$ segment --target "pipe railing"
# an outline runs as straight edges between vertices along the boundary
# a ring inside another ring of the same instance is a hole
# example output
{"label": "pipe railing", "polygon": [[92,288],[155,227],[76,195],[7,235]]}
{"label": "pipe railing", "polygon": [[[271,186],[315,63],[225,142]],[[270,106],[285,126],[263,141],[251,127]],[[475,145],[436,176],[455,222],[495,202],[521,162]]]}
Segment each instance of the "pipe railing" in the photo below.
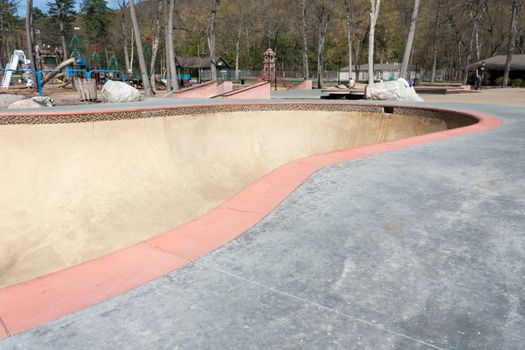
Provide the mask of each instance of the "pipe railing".
{"label": "pipe railing", "polygon": [[[34,74],[36,78],[37,89],[39,96],[43,96],[42,81],[42,73],[52,73],[50,72],[60,73],[62,70],[50,69],[46,69],[38,71],[34,71],[33,69],[29,68],[10,69],[6,68],[0,68],[4,75],[9,71],[16,73],[23,72],[30,72]],[[65,74],[71,77],[75,73],[84,73],[87,79],[90,79],[93,73],[116,73],[120,74],[120,80],[124,82],[126,77],[125,73],[119,70],[99,69],[88,71],[81,69],[74,69],[66,66],[65,70]]]}

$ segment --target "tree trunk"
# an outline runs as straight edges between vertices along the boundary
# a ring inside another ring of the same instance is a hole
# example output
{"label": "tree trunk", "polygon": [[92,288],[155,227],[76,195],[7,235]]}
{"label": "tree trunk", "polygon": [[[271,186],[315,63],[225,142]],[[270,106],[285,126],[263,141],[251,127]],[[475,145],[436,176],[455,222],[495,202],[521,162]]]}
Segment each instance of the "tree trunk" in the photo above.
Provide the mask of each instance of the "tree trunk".
{"label": "tree trunk", "polygon": [[324,52],[326,39],[326,35],[328,28],[330,18],[330,14],[329,9],[325,3],[323,3],[319,19],[318,36],[317,64],[317,86],[320,90],[322,87],[323,80],[322,76],[324,68]]}
{"label": "tree trunk", "polygon": [[120,19],[120,23],[123,37],[123,47],[126,73],[131,73],[130,60],[128,48],[128,44],[127,39],[128,41],[127,29],[125,23],[125,11],[126,5],[125,0],[121,5],[119,1],[120,13],[121,17]]}
{"label": "tree trunk", "polygon": [[465,66],[463,74],[463,84],[466,84],[468,81],[468,66],[470,62],[474,43],[475,35],[475,25],[472,29],[470,37],[467,51],[465,59]]}
{"label": "tree trunk", "polygon": [[165,15],[166,15],[165,36],[165,48],[166,70],[166,85],[167,91],[172,91],[171,79],[170,66],[169,43],[168,45],[169,29],[168,23],[169,21],[169,0],[165,0],[167,1],[166,3],[168,10]]}
{"label": "tree trunk", "polygon": [[368,32],[369,28],[367,31],[363,36],[362,40],[358,40],[357,43],[355,50],[355,63],[356,81],[359,81],[360,61],[362,50],[362,48],[364,45],[368,36]]}
{"label": "tree trunk", "polygon": [[348,56],[348,77],[349,83],[352,78],[352,47],[353,25],[353,16],[350,3],[353,0],[345,0],[345,13],[347,28],[347,34]]}
{"label": "tree trunk", "polygon": [[518,0],[512,0],[512,7],[511,26],[510,30],[508,46],[507,51],[507,55],[503,80],[503,88],[508,86],[511,64],[512,58],[516,39],[517,31],[517,20]]}
{"label": "tree trunk", "polygon": [[380,0],[371,0],[370,19],[369,39],[368,60],[368,80],[369,84],[374,84],[374,46],[375,28],[377,21],[378,16],[380,7]]}
{"label": "tree trunk", "polygon": [[[104,49],[106,61],[107,65],[109,65],[109,54],[107,49],[107,45],[108,44],[104,43]],[[117,68],[118,70],[118,67]]]}
{"label": "tree trunk", "polygon": [[140,33],[134,5],[134,0],[129,0],[130,12],[133,29],[135,38],[135,42],[137,49],[137,54],[139,62],[143,85],[144,89],[144,93],[147,98],[153,96],[153,91],[152,91],[148,75],[146,64],[144,57],[143,49],[141,41]]}
{"label": "tree trunk", "polygon": [[55,68],[53,69],[59,71],[57,72],[52,72],[48,73],[45,77],[42,77],[41,85],[43,86],[44,85],[48,82],[55,76],[63,69],[68,66],[73,65],[74,63],[75,57],[68,58],[70,59],[65,60]]}
{"label": "tree trunk", "polygon": [[179,88],[178,79],[176,70],[176,66],[174,50],[173,43],[173,20],[175,8],[175,0],[169,0],[168,18],[167,29],[167,39],[168,61],[169,69],[170,85],[173,90],[178,90]]}
{"label": "tree trunk", "polygon": [[129,66],[130,66],[130,73],[135,73],[133,70],[134,52],[135,45],[134,42],[134,33],[132,29],[130,39],[131,50]]}
{"label": "tree trunk", "polygon": [[151,86],[153,91],[156,92],[156,86],[155,71],[157,55],[160,40],[161,20],[163,10],[164,0],[158,0],[158,6],[155,24],[153,32],[154,35],[152,45],[152,52],[150,66],[150,80]]}
{"label": "tree trunk", "polygon": [[302,28],[303,51],[303,78],[307,81],[309,78],[309,71],[308,52],[308,48],[307,25],[307,5],[306,0],[301,0],[301,6]]}
{"label": "tree trunk", "polygon": [[468,81],[468,66],[470,62],[472,55],[473,49],[475,44],[476,36],[478,30],[479,24],[483,15],[484,0],[477,0],[476,5],[475,11],[474,15],[470,14],[472,22],[472,30],[469,41],[468,46],[465,63],[463,82],[465,85]]}
{"label": "tree trunk", "polygon": [[125,63],[126,73],[130,73],[131,72],[130,61],[129,53],[128,51],[127,38],[126,38],[123,43],[124,45],[124,55]]}
{"label": "tree trunk", "polygon": [[210,28],[209,47],[211,63],[210,67],[211,69],[211,76],[212,80],[217,80],[216,59],[216,30],[217,22],[216,24],[217,6],[217,0],[211,0],[211,17]]}
{"label": "tree trunk", "polygon": [[479,61],[481,57],[481,43],[479,33],[479,25],[478,23],[475,27],[475,38],[476,56],[476,60]]}
{"label": "tree trunk", "polygon": [[[4,55],[5,53],[6,57],[8,55],[7,53],[8,51],[6,49],[7,44],[6,43],[6,39],[4,25],[4,18],[3,14],[0,14],[0,31],[2,35],[1,41],[0,52],[0,67],[4,67],[2,58]],[[2,3],[1,1],[0,4]]]}
{"label": "tree trunk", "polygon": [[36,74],[34,73],[36,70],[36,65],[33,47],[33,25],[32,10],[33,0],[26,0],[26,29],[27,51],[28,49],[27,56],[30,61],[31,68],[33,71],[33,80],[36,85]]}
{"label": "tree trunk", "polygon": [[63,19],[59,17],[59,25],[61,41],[62,48],[63,54],[62,60],[65,61],[68,59],[67,45],[65,29],[64,28],[64,23]]}
{"label": "tree trunk", "polygon": [[238,81],[239,77],[239,65],[240,47],[240,43],[243,29],[244,25],[244,22],[242,18],[242,13],[241,15],[241,21],[240,21],[237,33],[235,47],[235,76]]}
{"label": "tree trunk", "polygon": [[418,15],[420,0],[414,0],[414,5],[412,15],[410,28],[405,48],[400,74],[402,78],[409,78],[407,72],[408,74],[408,67],[411,55],[414,38],[416,27],[416,23]]}
{"label": "tree trunk", "polygon": [[439,21],[440,9],[442,4],[442,0],[439,0],[437,4],[436,11],[436,13],[434,25],[433,40],[432,45],[432,55],[433,53],[432,63],[431,84],[435,83],[436,70],[437,64],[438,49],[438,45],[437,41],[438,39],[439,25]]}

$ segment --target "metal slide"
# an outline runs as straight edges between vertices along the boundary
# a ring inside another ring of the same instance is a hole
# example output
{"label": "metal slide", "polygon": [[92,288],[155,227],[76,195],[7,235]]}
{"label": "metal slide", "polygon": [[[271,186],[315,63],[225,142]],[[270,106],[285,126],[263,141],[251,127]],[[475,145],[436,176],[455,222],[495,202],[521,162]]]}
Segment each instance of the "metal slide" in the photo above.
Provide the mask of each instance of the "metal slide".
{"label": "metal slide", "polygon": [[13,72],[17,70],[19,63],[26,64],[30,62],[26,59],[24,52],[21,50],[15,50],[13,53],[9,62],[6,66],[6,68],[2,82],[2,89],[8,89],[10,84]]}

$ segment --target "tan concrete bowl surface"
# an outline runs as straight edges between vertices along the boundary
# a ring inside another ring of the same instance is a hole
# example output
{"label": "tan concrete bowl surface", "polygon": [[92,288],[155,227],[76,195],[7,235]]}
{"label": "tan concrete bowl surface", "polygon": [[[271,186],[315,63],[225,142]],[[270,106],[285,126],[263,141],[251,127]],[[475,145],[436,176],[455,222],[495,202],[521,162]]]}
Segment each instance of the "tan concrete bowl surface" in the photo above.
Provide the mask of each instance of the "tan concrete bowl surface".
{"label": "tan concrete bowl surface", "polygon": [[165,232],[207,212],[272,170],[290,161],[307,156],[430,133],[475,123],[473,118],[457,118],[447,113],[404,108],[362,107],[347,105],[273,105],[209,106],[205,108],[176,108],[152,112],[115,112],[95,115],[0,118],[0,287],[12,285],[93,259]]}

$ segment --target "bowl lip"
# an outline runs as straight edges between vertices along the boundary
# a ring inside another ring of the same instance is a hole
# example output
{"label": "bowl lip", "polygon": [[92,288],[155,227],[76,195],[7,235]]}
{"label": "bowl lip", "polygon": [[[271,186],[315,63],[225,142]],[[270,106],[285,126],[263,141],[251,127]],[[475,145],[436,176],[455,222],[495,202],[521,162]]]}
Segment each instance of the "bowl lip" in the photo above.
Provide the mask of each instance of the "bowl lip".
{"label": "bowl lip", "polygon": [[[348,112],[360,112],[359,108],[378,108],[383,110],[388,109],[408,109],[418,111],[443,112],[466,116],[471,116],[463,111],[459,111],[447,108],[421,105],[409,105],[389,103],[379,103],[367,102],[363,103],[347,102],[317,101],[279,101],[247,102],[243,101],[222,103],[206,103],[206,101],[192,101],[188,104],[156,106],[136,106],[111,108],[110,103],[106,109],[96,109],[90,108],[90,105],[85,105],[86,109],[81,109],[82,106],[74,106],[80,109],[72,111],[47,109],[26,111],[22,110],[15,110],[7,112],[0,112],[0,125],[10,125],[9,118],[28,118],[27,122],[18,123],[19,125],[32,124],[31,119],[35,117],[51,117],[78,116],[86,116],[100,114],[107,115],[107,114],[130,113],[153,112],[172,111],[192,109],[198,110],[207,109],[216,109],[232,107],[240,109],[243,107],[249,108],[260,107],[262,112],[264,107],[294,106],[301,107],[318,107],[327,108],[331,106],[341,107],[345,107],[349,109],[355,108],[355,110],[348,110]],[[51,122],[46,124],[56,124],[59,122]],[[186,115],[189,113],[182,113],[179,115]],[[290,107],[289,111],[294,111]],[[84,122],[90,122],[89,119]],[[114,120],[112,119],[103,119],[106,120]],[[228,112],[227,108],[224,112]]]}
{"label": "bowl lip", "polygon": [[[364,103],[274,102],[251,102],[247,103],[206,104],[171,106],[161,106],[150,108],[132,108],[52,113],[33,112],[22,114],[28,116],[87,114],[169,110],[181,108],[192,108],[267,105],[335,105],[410,109],[450,114],[477,121],[467,126],[391,141],[309,156],[291,161],[273,170],[208,212],[164,233],[110,253],[70,267],[26,281],[0,288],[0,340],[80,310],[130,290],[188,264],[225,244],[254,226],[274,209],[290,194],[294,191],[313,173],[330,165],[445,139],[472,134],[498,128],[502,123],[499,119],[479,113],[432,106],[391,105]],[[213,228],[213,235],[205,234]],[[0,114],[4,116],[14,114]]]}

